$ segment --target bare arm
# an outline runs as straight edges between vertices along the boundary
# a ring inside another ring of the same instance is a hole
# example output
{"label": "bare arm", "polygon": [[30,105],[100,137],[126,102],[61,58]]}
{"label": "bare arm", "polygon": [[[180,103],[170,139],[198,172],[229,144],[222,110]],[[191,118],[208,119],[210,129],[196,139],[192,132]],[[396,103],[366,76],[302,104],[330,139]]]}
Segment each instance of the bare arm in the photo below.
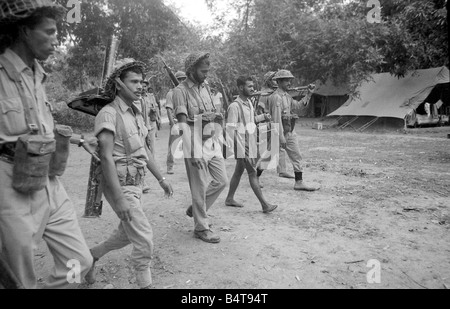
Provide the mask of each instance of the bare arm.
{"label": "bare arm", "polygon": [[104,177],[105,186],[109,194],[109,201],[113,209],[121,220],[127,222],[132,220],[130,207],[123,194],[117,173],[116,166],[113,158],[114,138],[114,134],[104,129],[98,136],[98,138],[100,149],[99,153],[101,161],[102,172]]}

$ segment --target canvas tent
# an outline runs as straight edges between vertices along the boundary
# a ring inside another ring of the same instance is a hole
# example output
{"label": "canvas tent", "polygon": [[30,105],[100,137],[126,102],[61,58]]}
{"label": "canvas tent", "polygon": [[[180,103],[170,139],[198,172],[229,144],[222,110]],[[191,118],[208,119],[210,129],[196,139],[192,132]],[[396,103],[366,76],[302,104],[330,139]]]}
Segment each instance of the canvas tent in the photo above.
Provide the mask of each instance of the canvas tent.
{"label": "canvas tent", "polygon": [[334,84],[330,79],[326,83],[317,85],[317,89],[315,90],[310,102],[308,110],[307,117],[323,117],[328,114],[333,112],[339,108],[348,100],[350,91],[346,85],[338,85]]}
{"label": "canvas tent", "polygon": [[371,117],[375,119],[384,118],[394,118],[403,120],[428,99],[434,90],[449,84],[449,71],[447,67],[435,68],[415,71],[408,73],[404,78],[398,78],[388,73],[373,74],[370,81],[365,82],[358,88],[359,97],[351,98],[338,109],[327,116],[349,116],[355,119],[358,117]]}
{"label": "canvas tent", "polygon": [[[339,85],[334,84],[330,79],[325,83],[317,83],[316,88],[307,107],[303,110],[299,112],[299,116],[306,117],[323,117],[332,112],[336,110],[344,104],[348,100],[350,91],[346,85],[339,84]],[[294,92],[290,94],[296,99],[301,99],[302,97],[298,92]]]}

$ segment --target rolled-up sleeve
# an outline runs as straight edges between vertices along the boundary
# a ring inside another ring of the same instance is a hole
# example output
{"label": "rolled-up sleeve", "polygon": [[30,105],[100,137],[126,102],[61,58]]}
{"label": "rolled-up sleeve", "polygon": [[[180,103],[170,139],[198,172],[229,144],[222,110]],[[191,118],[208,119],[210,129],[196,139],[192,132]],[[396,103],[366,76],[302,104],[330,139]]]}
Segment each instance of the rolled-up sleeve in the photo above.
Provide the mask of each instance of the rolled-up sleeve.
{"label": "rolled-up sleeve", "polygon": [[186,100],[182,89],[178,88],[174,89],[172,98],[174,109],[175,115],[177,116],[181,114],[188,116],[188,108]]}
{"label": "rolled-up sleeve", "polygon": [[165,107],[166,109],[169,108],[173,110],[174,109],[173,98],[173,90],[172,90],[168,92],[166,96],[166,100]]}
{"label": "rolled-up sleeve", "polygon": [[239,108],[236,102],[235,102],[231,104],[228,109],[227,126],[232,127],[237,127],[239,122]]}
{"label": "rolled-up sleeve", "polygon": [[98,136],[102,131],[106,130],[112,132],[115,136],[116,132],[116,113],[111,111],[109,111],[104,108],[100,112],[97,116],[95,120],[95,128],[94,132],[95,136]]}

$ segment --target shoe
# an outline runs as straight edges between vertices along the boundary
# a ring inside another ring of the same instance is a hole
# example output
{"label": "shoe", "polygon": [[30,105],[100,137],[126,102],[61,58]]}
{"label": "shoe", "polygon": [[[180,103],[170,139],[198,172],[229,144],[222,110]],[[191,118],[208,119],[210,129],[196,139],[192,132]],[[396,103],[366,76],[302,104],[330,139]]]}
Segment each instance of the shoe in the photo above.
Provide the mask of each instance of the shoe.
{"label": "shoe", "polygon": [[294,190],[298,191],[302,191],[313,192],[318,190],[321,188],[315,188],[306,186],[303,182],[304,181],[300,180],[295,182]]}
{"label": "shoe", "polygon": [[193,213],[192,206],[190,206],[186,211],[186,215],[191,218],[193,218]]}
{"label": "shoe", "polygon": [[167,170],[167,174],[172,175],[174,174],[173,167],[168,167]]}
{"label": "shoe", "polygon": [[195,237],[200,239],[208,243],[220,243],[220,238],[219,236],[214,234],[211,230],[207,230],[205,231],[200,231],[202,232],[195,231],[194,234]]}
{"label": "shoe", "polygon": [[291,179],[295,179],[295,176],[289,174],[284,172],[285,173],[279,173],[279,177],[284,178]]}
{"label": "shoe", "polygon": [[[85,276],[85,281],[90,285],[92,285],[96,283],[96,270],[95,265],[99,260],[99,259],[94,257],[93,259],[93,263],[91,268]],[[92,250],[91,253],[92,255]]]}

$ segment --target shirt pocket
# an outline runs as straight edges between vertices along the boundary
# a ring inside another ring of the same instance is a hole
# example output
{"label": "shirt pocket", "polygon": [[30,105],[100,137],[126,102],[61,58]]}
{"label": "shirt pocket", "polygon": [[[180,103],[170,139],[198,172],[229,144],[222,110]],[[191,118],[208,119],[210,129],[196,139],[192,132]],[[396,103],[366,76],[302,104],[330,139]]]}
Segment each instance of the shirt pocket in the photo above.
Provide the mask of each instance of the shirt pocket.
{"label": "shirt pocket", "polygon": [[20,97],[13,97],[15,98],[1,99],[0,102],[0,117],[1,119],[0,124],[0,128],[1,132],[7,135],[11,136],[20,135],[26,133],[28,130],[27,126],[25,122],[24,111]]}
{"label": "shirt pocket", "polygon": [[128,143],[130,147],[131,154],[133,154],[145,146],[143,140],[138,132],[134,132],[128,135]]}

